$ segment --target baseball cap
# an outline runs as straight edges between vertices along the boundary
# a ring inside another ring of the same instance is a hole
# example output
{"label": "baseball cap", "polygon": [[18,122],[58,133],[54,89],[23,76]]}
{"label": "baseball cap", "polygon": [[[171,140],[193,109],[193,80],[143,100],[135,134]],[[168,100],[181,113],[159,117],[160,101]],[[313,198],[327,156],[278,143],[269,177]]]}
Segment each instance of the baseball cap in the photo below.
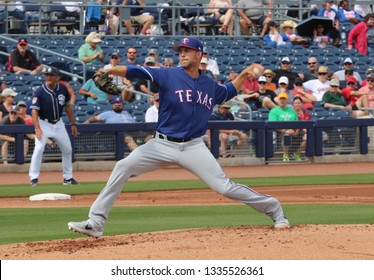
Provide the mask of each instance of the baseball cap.
{"label": "baseball cap", "polygon": [[353,77],[349,77],[347,80],[347,83],[357,83],[357,82],[356,78],[352,76]]}
{"label": "baseball cap", "polygon": [[145,58],[145,62],[146,64],[149,63],[155,63],[155,59],[153,57],[149,56]]}
{"label": "baseball cap", "polygon": [[123,102],[121,98],[118,97],[116,98],[110,102],[112,103],[110,104],[123,104]]}
{"label": "baseball cap", "polygon": [[269,21],[268,23],[268,27],[272,27],[277,26],[276,22],[272,21]]}
{"label": "baseball cap", "polygon": [[290,59],[288,58],[290,57],[283,57],[281,61],[282,62],[286,62],[291,63]]}
{"label": "baseball cap", "polygon": [[220,105],[220,107],[227,108],[231,108],[232,105],[231,102],[225,102],[225,103]]}
{"label": "baseball cap", "polygon": [[154,49],[151,49],[149,50],[148,55],[154,54],[157,55],[158,54],[157,50],[153,48]]}
{"label": "baseball cap", "polygon": [[266,79],[266,77],[265,76],[261,76],[258,78],[258,82],[267,82]]}
{"label": "baseball cap", "polygon": [[329,86],[338,86],[339,88],[340,84],[339,80],[335,79],[332,79],[329,84],[331,85]]}
{"label": "baseball cap", "polygon": [[20,109],[17,105],[13,105],[10,110],[10,112],[15,112],[19,113]]}
{"label": "baseball cap", "polygon": [[60,72],[59,71],[56,67],[50,66],[49,65],[43,73],[45,75],[47,75],[60,76]]}
{"label": "baseball cap", "polygon": [[328,72],[328,68],[325,66],[320,66],[318,69],[318,73],[327,73]]}
{"label": "baseball cap", "polygon": [[200,60],[200,64],[208,64],[208,59],[206,57],[202,57],[201,62]]}
{"label": "baseball cap", "polygon": [[19,102],[18,100],[17,106],[26,106],[27,108],[27,105],[25,101],[21,100]]}
{"label": "baseball cap", "polygon": [[286,92],[283,92],[279,93],[278,97],[281,98],[283,98],[288,99],[288,94]]}
{"label": "baseball cap", "polygon": [[118,52],[114,52],[110,55],[113,56],[120,57],[120,54]]}
{"label": "baseball cap", "polygon": [[186,37],[182,39],[180,43],[173,46],[173,50],[178,52],[179,50],[179,48],[184,47],[192,49],[196,51],[201,52],[203,51],[203,44],[197,39],[193,37]]}
{"label": "baseball cap", "polygon": [[286,76],[282,76],[282,78],[281,76],[278,82],[278,84],[285,83],[285,84],[289,84],[289,80]]}
{"label": "baseball cap", "polygon": [[25,38],[21,38],[18,40],[18,44],[21,45],[27,45],[28,43],[27,39]]}
{"label": "baseball cap", "polygon": [[11,89],[9,88],[7,88],[2,91],[2,95],[3,97],[10,96],[16,96],[19,94],[15,92]]}
{"label": "baseball cap", "polygon": [[353,63],[352,59],[348,57],[348,59],[347,57],[344,61],[344,63]]}

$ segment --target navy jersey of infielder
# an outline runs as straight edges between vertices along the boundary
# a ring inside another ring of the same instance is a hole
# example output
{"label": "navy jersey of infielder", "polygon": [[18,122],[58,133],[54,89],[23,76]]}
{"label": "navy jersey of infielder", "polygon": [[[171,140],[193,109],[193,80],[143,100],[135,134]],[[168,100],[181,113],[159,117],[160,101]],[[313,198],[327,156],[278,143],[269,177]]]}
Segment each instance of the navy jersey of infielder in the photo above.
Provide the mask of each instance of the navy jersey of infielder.
{"label": "navy jersey of infielder", "polygon": [[179,54],[181,68],[160,68],[127,66],[121,66],[107,70],[111,74],[125,76],[130,79],[134,77],[153,81],[159,85],[159,99],[160,105],[158,126],[154,138],[132,151],[129,156],[117,162],[107,183],[91,207],[88,220],[81,222],[68,222],[68,229],[97,238],[103,234],[104,225],[115,202],[129,178],[149,171],[164,167],[168,164],[176,164],[188,170],[197,176],[211,188],[215,191],[229,198],[242,202],[273,219],[275,228],[289,228],[289,222],[285,217],[279,201],[273,197],[259,194],[247,186],[233,182],[226,177],[222,169],[203,141],[202,137],[206,131],[207,124],[215,104],[221,104],[235,96],[245,80],[251,73],[249,68],[244,69],[233,82],[221,86],[215,81],[200,72],[199,65],[202,56],[203,44],[194,37],[183,38],[181,44],[173,47]]}
{"label": "navy jersey of infielder", "polygon": [[70,139],[62,119],[62,115],[64,108],[71,123],[72,134],[76,136],[78,131],[75,124],[74,113],[71,104],[70,95],[65,85],[58,82],[60,74],[58,69],[54,67],[48,67],[45,73],[46,78],[46,82],[41,85],[34,93],[30,107],[33,121],[35,128],[35,145],[31,161],[29,172],[30,181],[32,186],[37,186],[42,161],[42,157],[47,139],[52,138],[60,148],[62,155],[62,160],[64,184],[77,184],[72,175],[72,149]]}

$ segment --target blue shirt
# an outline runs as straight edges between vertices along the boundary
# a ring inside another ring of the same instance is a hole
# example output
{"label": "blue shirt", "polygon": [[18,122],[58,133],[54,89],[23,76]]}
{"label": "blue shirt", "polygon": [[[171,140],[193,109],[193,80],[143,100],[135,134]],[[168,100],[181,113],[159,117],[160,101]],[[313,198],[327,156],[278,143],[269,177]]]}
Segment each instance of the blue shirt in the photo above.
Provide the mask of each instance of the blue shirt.
{"label": "blue shirt", "polygon": [[89,79],[82,87],[83,89],[87,91],[92,92],[97,95],[97,99],[93,99],[92,97],[88,97],[87,100],[88,103],[95,104],[99,101],[107,101],[107,94],[98,88],[95,83],[92,79]]}
{"label": "blue shirt", "polygon": [[106,111],[98,115],[101,120],[105,123],[135,123],[136,121],[134,119],[128,112],[124,111],[118,113],[114,111]]}
{"label": "blue shirt", "polygon": [[159,67],[142,67],[128,66],[127,79],[138,78],[148,79],[155,83],[159,86],[159,115],[157,131],[172,137],[181,138],[196,138],[205,135],[208,122],[215,104],[221,104],[235,96],[237,93],[235,88],[231,82],[224,85],[218,83],[200,72],[199,78],[193,78],[185,72],[182,67],[173,68]]}
{"label": "blue shirt", "polygon": [[35,91],[30,108],[34,109],[39,111],[39,116],[41,119],[56,120],[60,119],[62,116],[63,109],[65,105],[70,103],[70,95],[65,85],[58,82],[55,91],[48,88],[46,83],[44,83]]}

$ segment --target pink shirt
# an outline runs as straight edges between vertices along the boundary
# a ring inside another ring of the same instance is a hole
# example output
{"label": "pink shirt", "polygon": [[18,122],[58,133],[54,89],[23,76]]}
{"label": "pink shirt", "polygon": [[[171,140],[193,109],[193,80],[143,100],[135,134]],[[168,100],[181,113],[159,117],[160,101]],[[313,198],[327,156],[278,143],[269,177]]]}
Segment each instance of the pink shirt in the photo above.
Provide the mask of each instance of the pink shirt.
{"label": "pink shirt", "polygon": [[368,94],[369,107],[370,107],[374,108],[374,88],[370,89],[368,85],[365,86],[360,88],[359,91],[366,92],[370,92],[372,93]]}

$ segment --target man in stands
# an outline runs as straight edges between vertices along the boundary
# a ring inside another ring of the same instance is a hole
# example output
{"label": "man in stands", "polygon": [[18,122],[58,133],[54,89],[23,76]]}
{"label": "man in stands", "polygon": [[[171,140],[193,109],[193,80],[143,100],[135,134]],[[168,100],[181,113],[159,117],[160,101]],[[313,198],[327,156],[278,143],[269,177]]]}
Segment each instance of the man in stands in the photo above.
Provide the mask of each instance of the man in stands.
{"label": "man in stands", "polygon": [[[345,70],[353,70],[353,66],[354,67],[352,59],[350,57],[346,57],[343,63],[343,69],[335,72],[334,74],[337,79],[339,79],[339,81],[345,81]],[[359,84],[362,84],[362,80],[360,75],[358,72],[354,71],[353,74]]]}
{"label": "man in stands", "polygon": [[299,78],[299,74],[291,71],[291,61],[289,57],[283,57],[281,61],[281,68],[273,71],[276,75],[274,79],[273,80],[274,83],[278,84],[279,82],[280,77],[284,76],[288,78],[289,82],[288,84],[288,88],[290,91],[293,87],[294,81],[298,76]]}
{"label": "man in stands", "polygon": [[42,71],[43,67],[35,55],[32,51],[28,50],[28,41],[24,38],[20,38],[18,42],[17,46],[10,54],[8,62],[8,66],[7,70],[14,73],[18,74],[22,72],[28,72],[34,75]]}

